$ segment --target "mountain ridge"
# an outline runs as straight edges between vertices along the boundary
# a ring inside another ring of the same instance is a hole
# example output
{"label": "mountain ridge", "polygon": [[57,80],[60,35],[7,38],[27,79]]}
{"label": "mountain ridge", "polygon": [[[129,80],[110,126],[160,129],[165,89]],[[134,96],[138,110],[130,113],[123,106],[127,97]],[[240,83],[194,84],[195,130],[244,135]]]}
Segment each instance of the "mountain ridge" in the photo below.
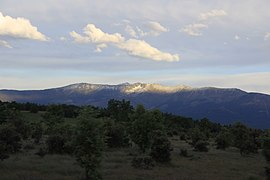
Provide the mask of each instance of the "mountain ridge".
{"label": "mountain ridge", "polygon": [[163,86],[159,84],[133,83],[135,84],[126,83],[115,85],[81,83],[78,83],[60,87],[41,90],[0,90],[0,100],[5,101],[30,102],[42,104],[51,104],[55,103],[59,104],[89,105],[93,105],[102,107],[106,107],[108,100],[113,99],[125,99],[131,101],[132,105],[143,104],[145,107],[150,109],[157,108],[164,112],[191,117],[197,119],[206,117],[215,122],[226,124],[232,123],[236,121],[240,121],[250,126],[254,127],[263,128],[270,127],[270,95],[260,93],[248,92],[235,88],[218,88],[212,87],[194,88],[182,85],[176,86]]}

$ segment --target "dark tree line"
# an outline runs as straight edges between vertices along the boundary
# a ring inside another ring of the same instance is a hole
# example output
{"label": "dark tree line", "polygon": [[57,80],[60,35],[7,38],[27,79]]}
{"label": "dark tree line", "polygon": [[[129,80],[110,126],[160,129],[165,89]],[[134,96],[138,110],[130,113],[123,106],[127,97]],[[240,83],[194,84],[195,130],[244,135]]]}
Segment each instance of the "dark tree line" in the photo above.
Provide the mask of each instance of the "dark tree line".
{"label": "dark tree line", "polygon": [[[40,105],[32,103],[0,102],[0,159],[3,160],[23,149],[22,145],[24,140],[32,140],[33,143],[41,145],[36,154],[42,157],[48,154],[68,154],[75,157],[77,161],[85,170],[85,175],[86,179],[102,179],[98,170],[102,157],[103,151],[108,148],[116,148],[137,147],[138,151],[134,156],[132,161],[132,165],[137,168],[151,168],[156,163],[168,163],[171,159],[171,149],[170,136],[179,136],[180,139],[187,142],[197,151],[208,152],[209,139],[214,139],[216,144],[217,149],[225,150],[230,147],[238,148],[241,155],[245,155],[251,153],[257,153],[259,148],[264,148],[264,153],[267,160],[269,159],[270,143],[264,139],[269,139],[270,135],[267,130],[261,130],[249,128],[239,122],[232,125],[223,125],[212,122],[206,118],[195,121],[191,118],[183,117],[161,112],[158,110],[146,110],[143,105],[138,105],[134,108],[129,101],[112,99],[108,103],[107,108],[99,108],[91,106],[84,106],[80,107],[72,105]],[[42,117],[42,121],[29,121],[23,118],[23,111],[28,111],[32,113],[40,113]],[[181,154],[186,154],[186,150],[181,150]],[[266,172],[270,172],[270,168],[266,168]]]}

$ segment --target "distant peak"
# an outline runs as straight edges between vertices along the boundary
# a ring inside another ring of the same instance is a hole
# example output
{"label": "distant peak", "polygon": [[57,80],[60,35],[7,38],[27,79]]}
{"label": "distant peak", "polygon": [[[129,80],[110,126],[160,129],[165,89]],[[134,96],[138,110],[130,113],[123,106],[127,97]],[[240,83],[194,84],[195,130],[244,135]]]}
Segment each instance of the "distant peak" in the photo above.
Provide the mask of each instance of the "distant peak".
{"label": "distant peak", "polygon": [[192,90],[194,88],[187,86],[182,85],[176,86],[166,86],[158,84],[147,84],[139,83],[135,83],[129,86],[124,89],[124,92],[129,94],[130,93],[136,93],[149,92],[166,93],[174,93],[180,91],[188,90]]}
{"label": "distant peak", "polygon": [[129,82],[125,82],[125,83],[118,84],[118,86],[127,86],[131,84]]}
{"label": "distant peak", "polygon": [[107,89],[114,90],[118,90],[127,94],[134,93],[152,92],[159,93],[174,93],[180,91],[194,90],[192,89],[194,88],[187,86],[183,85],[173,86],[166,86],[159,84],[154,83],[154,84],[141,83],[139,82],[131,84],[127,82],[116,85],[99,84],[81,83],[73,84],[63,87],[64,90],[75,92],[88,93],[99,90],[103,90]]}

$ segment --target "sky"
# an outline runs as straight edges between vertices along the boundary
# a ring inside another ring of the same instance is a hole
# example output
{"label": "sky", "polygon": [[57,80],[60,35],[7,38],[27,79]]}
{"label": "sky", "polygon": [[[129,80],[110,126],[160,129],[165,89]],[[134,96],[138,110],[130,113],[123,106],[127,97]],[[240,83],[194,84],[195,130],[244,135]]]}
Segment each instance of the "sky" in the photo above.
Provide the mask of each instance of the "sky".
{"label": "sky", "polygon": [[1,0],[0,5],[0,89],[41,89],[62,86],[80,82],[104,84],[118,84],[128,82],[157,83],[165,85],[185,85],[195,87],[207,87],[238,88],[251,92],[260,92],[270,94],[270,17],[270,0],[215,0],[139,0],[135,1],[127,0],[45,0],[41,1],[31,0]]}

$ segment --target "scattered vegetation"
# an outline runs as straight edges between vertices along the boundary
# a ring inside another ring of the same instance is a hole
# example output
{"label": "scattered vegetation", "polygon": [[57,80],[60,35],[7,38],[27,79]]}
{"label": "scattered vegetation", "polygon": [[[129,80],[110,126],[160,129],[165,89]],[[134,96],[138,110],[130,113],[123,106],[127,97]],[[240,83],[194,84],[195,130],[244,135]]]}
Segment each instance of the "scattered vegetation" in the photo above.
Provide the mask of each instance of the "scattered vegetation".
{"label": "scattered vegetation", "polygon": [[[153,177],[157,179],[167,178],[160,174],[159,170],[168,173],[176,174],[185,179],[190,176],[194,179],[211,179],[220,175],[220,179],[241,179],[241,175],[246,179],[261,179],[264,175],[254,173],[263,170],[263,163],[258,167],[248,161],[257,161],[264,162],[260,155],[261,149],[268,164],[265,169],[266,175],[270,180],[270,134],[268,130],[261,130],[249,128],[239,122],[232,125],[222,125],[212,122],[205,118],[195,121],[193,119],[160,112],[159,110],[146,110],[141,104],[134,108],[129,101],[109,100],[107,108],[100,108],[89,106],[80,107],[71,105],[41,105],[30,103],[0,102],[0,176],[6,167],[14,167],[14,171],[19,167],[24,167],[17,164],[21,161],[27,168],[34,169],[36,174],[25,174],[20,177],[14,177],[9,179],[34,179],[100,179],[136,179],[135,174],[139,174],[145,170],[152,170],[141,176],[145,179]],[[38,165],[31,166],[31,162],[40,163],[55,163],[56,168],[47,171]],[[231,171],[227,176],[220,172],[214,171],[215,167],[228,167]],[[201,177],[206,167],[213,168],[213,176]],[[45,175],[49,171],[59,171],[62,177],[49,177]],[[133,176],[127,177],[122,176],[126,170],[132,171]],[[60,170],[63,165],[71,170],[64,173]],[[105,168],[112,168],[115,174],[110,175]],[[253,173],[248,178],[246,172],[249,167]],[[239,162],[243,163],[243,169],[231,169],[240,166]],[[184,168],[196,171],[193,175],[190,171],[185,172]],[[18,157],[24,157],[23,160],[13,161]],[[221,160],[225,164],[218,164]],[[238,165],[233,166],[233,161]],[[64,164],[59,164],[65,160]],[[250,164],[248,168],[245,164]],[[8,179],[8,175],[3,179]]]}

